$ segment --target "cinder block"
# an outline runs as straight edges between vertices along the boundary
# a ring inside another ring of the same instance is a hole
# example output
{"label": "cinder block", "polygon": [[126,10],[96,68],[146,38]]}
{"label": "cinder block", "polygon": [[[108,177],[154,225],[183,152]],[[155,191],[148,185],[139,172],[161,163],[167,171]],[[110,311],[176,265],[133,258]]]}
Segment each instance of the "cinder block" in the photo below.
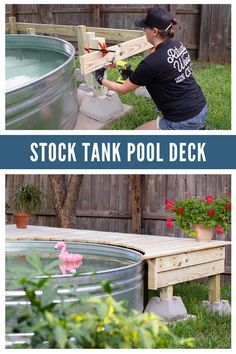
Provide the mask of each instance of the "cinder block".
{"label": "cinder block", "polygon": [[231,308],[228,300],[221,300],[220,302],[216,302],[204,301],[202,302],[202,306],[210,311],[215,312],[221,315],[228,314],[232,313],[231,312]]}
{"label": "cinder block", "polygon": [[80,113],[88,117],[96,120],[102,122],[106,122],[118,115],[123,111],[123,106],[119,97],[117,93],[113,91],[109,91],[106,95],[97,96],[91,91],[85,94],[80,107]]}
{"label": "cinder block", "polygon": [[165,321],[170,322],[175,321],[181,319],[186,319],[188,316],[187,311],[184,304],[183,303],[181,297],[174,296],[170,299],[161,299],[158,297],[152,297],[149,301],[145,309],[145,312],[151,312],[162,318]]}

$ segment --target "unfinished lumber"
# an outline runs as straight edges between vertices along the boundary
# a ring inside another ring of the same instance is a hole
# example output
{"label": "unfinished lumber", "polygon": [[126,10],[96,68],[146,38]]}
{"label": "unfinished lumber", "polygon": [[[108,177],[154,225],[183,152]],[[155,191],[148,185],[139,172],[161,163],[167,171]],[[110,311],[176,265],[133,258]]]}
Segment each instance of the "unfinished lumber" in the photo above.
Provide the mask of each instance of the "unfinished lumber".
{"label": "unfinished lumber", "polygon": [[220,302],[221,298],[220,281],[220,274],[215,274],[217,275],[213,275],[208,278],[209,300],[211,302]]}
{"label": "unfinished lumber", "polygon": [[109,64],[109,62],[113,60],[115,61],[124,59],[135,55],[143,52],[152,48],[153,46],[147,42],[146,36],[138,38],[109,47],[108,46],[108,50],[116,51],[108,53],[104,58],[100,52],[96,52],[80,56],[81,73],[85,75],[94,71],[104,66]]}

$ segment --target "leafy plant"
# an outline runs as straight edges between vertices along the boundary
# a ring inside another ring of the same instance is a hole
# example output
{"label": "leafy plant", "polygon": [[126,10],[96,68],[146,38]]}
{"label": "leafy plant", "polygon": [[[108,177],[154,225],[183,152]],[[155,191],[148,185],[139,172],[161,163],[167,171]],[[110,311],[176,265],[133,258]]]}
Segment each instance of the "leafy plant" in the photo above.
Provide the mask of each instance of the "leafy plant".
{"label": "leafy plant", "polygon": [[[8,333],[33,333],[33,336],[29,338],[28,342],[16,347],[37,348],[95,348],[99,349],[110,348],[168,348],[193,347],[193,339],[180,339],[173,334],[154,314],[148,313],[141,313],[135,310],[128,311],[125,306],[125,302],[117,302],[109,293],[106,298],[90,298],[90,297],[73,302],[65,302],[62,297],[58,302],[59,297],[56,285],[51,277],[49,276],[47,271],[44,277],[37,278],[27,275],[18,276],[15,280],[17,280],[18,284],[24,291],[24,301],[25,297],[31,306],[24,306],[20,313],[18,308],[8,308],[6,312]],[[27,258],[31,267],[35,269],[36,275],[42,270],[42,266],[39,256],[32,252]],[[104,282],[103,286],[110,294],[111,288],[108,282]],[[46,269],[51,269],[48,265]]]}
{"label": "leafy plant", "polygon": [[[202,224],[207,227],[216,228],[216,233],[223,234],[227,232],[231,224],[231,200],[228,195],[227,190],[223,197],[218,197],[210,195],[205,198],[195,197],[197,198],[188,198],[180,200],[168,200],[165,202],[166,208],[168,211],[175,215],[175,221],[177,226],[178,226],[187,234],[194,237],[197,232],[192,230],[192,224]],[[173,222],[172,218],[167,218],[166,223],[167,227],[173,228]]]}
{"label": "leafy plant", "polygon": [[23,212],[31,213],[34,212],[40,208],[45,198],[45,195],[37,186],[33,185],[27,185],[29,184],[21,186],[17,189],[11,199],[11,203],[16,210],[16,211]]}

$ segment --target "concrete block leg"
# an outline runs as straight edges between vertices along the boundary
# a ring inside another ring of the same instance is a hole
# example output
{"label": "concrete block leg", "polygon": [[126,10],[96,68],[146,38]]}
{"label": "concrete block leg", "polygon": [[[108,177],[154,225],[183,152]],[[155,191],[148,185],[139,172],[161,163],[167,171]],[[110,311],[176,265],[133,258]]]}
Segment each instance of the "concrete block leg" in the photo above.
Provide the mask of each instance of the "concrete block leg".
{"label": "concrete block leg", "polygon": [[203,301],[202,303],[203,307],[209,310],[210,311],[219,313],[221,315],[226,314],[230,314],[231,312],[231,308],[229,302],[226,300],[221,300],[220,281],[220,274],[215,274],[217,275],[209,276],[208,279],[208,293],[209,301]]}
{"label": "concrete block leg", "polygon": [[187,311],[183,302],[181,298],[181,297],[174,296],[170,299],[162,299],[158,297],[152,297],[148,303],[145,309],[145,312],[151,312],[162,318],[166,321],[169,322],[187,318],[188,316]]}
{"label": "concrete block leg", "polygon": [[109,91],[106,95],[97,96],[92,92],[90,91],[85,94],[80,107],[80,113],[88,117],[96,120],[100,122],[106,122],[110,120],[116,116],[122,113],[123,109],[122,103],[117,93],[113,91]]}
{"label": "concrete block leg", "polygon": [[231,308],[228,300],[222,300],[218,302],[203,301],[202,304],[202,306],[208,310],[220,314],[218,315],[223,315],[230,314],[231,312]]}

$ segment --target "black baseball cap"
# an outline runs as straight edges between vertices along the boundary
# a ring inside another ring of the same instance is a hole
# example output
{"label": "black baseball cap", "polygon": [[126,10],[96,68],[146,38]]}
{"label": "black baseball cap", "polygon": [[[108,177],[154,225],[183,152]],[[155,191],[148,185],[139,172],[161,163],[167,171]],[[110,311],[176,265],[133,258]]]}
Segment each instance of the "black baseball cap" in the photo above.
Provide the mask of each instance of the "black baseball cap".
{"label": "black baseball cap", "polygon": [[173,16],[169,11],[165,10],[159,6],[155,6],[147,9],[147,12],[145,18],[141,20],[135,22],[135,26],[143,28],[156,28],[162,30],[166,30],[170,25],[174,25],[177,24],[177,23]]}

